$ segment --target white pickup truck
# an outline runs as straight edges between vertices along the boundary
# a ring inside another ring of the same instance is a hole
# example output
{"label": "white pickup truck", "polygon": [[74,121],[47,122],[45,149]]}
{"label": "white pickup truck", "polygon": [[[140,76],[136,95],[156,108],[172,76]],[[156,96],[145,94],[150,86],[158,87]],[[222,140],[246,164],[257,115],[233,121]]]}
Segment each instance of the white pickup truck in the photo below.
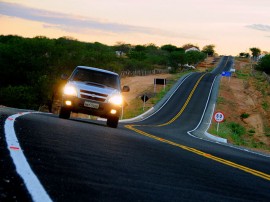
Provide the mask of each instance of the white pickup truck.
{"label": "white pickup truck", "polygon": [[[121,114],[123,105],[123,99],[121,94],[121,88],[119,75],[116,73],[98,68],[82,66],[77,66],[71,75],[68,79],[63,76],[63,79],[67,79],[67,83],[64,88],[63,92],[61,109],[58,117],[66,119],[70,118],[71,112],[88,114],[108,119],[107,120],[107,126],[114,128],[116,128],[118,125],[119,118]],[[129,87],[124,85],[122,92],[129,92]]]}

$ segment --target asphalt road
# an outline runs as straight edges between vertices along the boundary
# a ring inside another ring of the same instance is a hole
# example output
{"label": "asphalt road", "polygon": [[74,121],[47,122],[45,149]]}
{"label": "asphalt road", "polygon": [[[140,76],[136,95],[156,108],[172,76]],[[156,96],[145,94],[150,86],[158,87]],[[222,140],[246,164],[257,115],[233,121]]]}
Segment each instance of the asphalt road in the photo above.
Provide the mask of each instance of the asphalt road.
{"label": "asphalt road", "polygon": [[[39,113],[17,114],[28,110],[23,110],[8,108],[0,108],[0,147],[1,151],[0,156],[1,179],[0,188],[0,201],[45,201],[49,200],[56,201],[270,201],[270,158],[262,155],[191,137],[187,132],[192,130],[198,125],[205,107],[211,86],[216,75],[232,67],[233,61],[231,57],[224,57],[217,69],[210,73],[194,73],[185,80],[166,104],[158,111],[145,120],[134,123],[120,123],[117,129],[108,128],[105,122],[79,119],[63,120],[52,114]],[[18,174],[19,167],[27,167],[20,161],[16,168],[11,157],[12,152],[14,154],[23,153],[33,173],[37,178],[41,186],[40,190],[33,181],[27,184],[30,175],[27,170],[24,178]],[[19,145],[12,146],[8,145],[9,138],[7,134],[9,130],[8,123],[14,122],[15,133],[18,139]],[[9,116],[18,114],[18,118]],[[45,198],[39,197],[45,194]]]}

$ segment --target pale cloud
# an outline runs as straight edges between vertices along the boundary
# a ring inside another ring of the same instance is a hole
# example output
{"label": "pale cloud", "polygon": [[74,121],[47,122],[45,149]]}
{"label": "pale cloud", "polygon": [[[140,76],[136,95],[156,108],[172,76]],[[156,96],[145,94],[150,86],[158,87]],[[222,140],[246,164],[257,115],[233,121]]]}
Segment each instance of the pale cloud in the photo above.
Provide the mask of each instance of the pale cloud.
{"label": "pale cloud", "polygon": [[162,35],[168,37],[181,37],[188,38],[195,37],[188,34],[180,33],[175,33],[168,31],[156,28],[130,25],[111,22],[106,22],[92,18],[81,16],[56,12],[40,9],[33,8],[14,3],[0,2],[0,15],[18,18],[43,23],[43,28],[53,28],[76,33],[89,33],[89,30],[98,30],[116,34],[121,33],[139,33],[151,35]]}
{"label": "pale cloud", "polygon": [[257,30],[261,31],[270,32],[270,25],[257,24],[253,24],[251,25],[247,25],[246,27]]}
{"label": "pale cloud", "polygon": [[8,35],[9,34],[20,35],[26,37],[33,37],[38,35],[42,35],[53,38],[64,36],[70,36],[87,42],[97,41],[108,44],[113,44],[117,41],[124,41],[131,44],[141,44],[154,43],[158,45],[171,44],[179,46],[188,43],[196,44],[199,46],[204,46],[210,44],[215,44],[218,52],[221,54],[237,54],[250,47],[260,47],[261,50],[269,50],[270,29],[270,25],[267,20],[270,19],[270,0],[261,0],[257,1],[251,0],[190,0],[186,1],[172,0],[102,0],[45,0],[0,0],[0,34]]}

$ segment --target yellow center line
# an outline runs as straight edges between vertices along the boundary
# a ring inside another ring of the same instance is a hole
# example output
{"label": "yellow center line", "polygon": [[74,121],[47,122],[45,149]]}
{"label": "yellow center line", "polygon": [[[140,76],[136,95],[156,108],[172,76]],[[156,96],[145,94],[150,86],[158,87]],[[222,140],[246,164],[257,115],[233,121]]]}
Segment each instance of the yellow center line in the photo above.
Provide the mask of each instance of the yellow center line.
{"label": "yellow center line", "polygon": [[205,152],[198,150],[194,148],[190,147],[180,144],[174,142],[163,138],[158,137],[149,133],[147,133],[141,130],[134,128],[135,125],[126,125],[125,127],[138,133],[145,136],[156,140],[170,145],[174,146],[193,153],[206,158],[211,159],[215,161],[238,169],[256,176],[267,180],[270,181],[270,175],[241,165],[228,160],[223,159]]}
{"label": "yellow center line", "polygon": [[171,120],[166,123],[158,125],[159,126],[163,126],[168,125],[175,121],[183,112],[187,106],[196,89],[198,85],[202,79],[206,74],[203,74],[198,80],[193,88],[186,101],[181,109]]}
{"label": "yellow center line", "polygon": [[[125,127],[140,134],[145,136],[156,140],[182,149],[204,157],[215,161],[238,169],[256,176],[270,181],[270,175],[241,165],[212,155],[196,149],[191,147],[186,146],[160,137],[145,132],[134,127],[139,126],[144,126],[142,125],[125,125]],[[176,120],[181,115],[188,104],[197,87],[202,79],[205,75],[205,74],[199,78],[191,92],[182,108],[181,109],[171,120],[163,124],[157,125],[157,126],[161,127],[170,124]]]}

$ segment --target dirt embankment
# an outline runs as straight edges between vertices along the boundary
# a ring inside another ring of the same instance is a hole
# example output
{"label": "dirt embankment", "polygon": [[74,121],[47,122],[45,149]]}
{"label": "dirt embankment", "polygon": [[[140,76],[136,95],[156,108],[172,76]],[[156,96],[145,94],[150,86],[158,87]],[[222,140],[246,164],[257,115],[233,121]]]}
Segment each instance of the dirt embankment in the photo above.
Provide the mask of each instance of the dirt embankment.
{"label": "dirt embankment", "polygon": [[130,92],[124,93],[123,92],[124,98],[128,104],[134,99],[142,95],[147,90],[155,92],[154,91],[154,79],[157,78],[167,79],[171,77],[173,75],[169,74],[156,74],[154,75],[141,76],[129,77],[125,77],[121,79],[121,83],[123,87],[124,86],[126,85],[130,87]]}
{"label": "dirt embankment", "polygon": [[270,84],[263,77],[260,73],[256,72],[252,69],[249,60],[237,59],[236,58],[235,63],[236,74],[235,72],[230,79],[226,77],[222,78],[220,86],[218,102],[216,109],[225,112],[226,121],[233,122],[237,123],[245,127],[246,133],[243,138],[247,141],[254,141],[258,143],[262,143],[268,147],[270,147],[269,127],[270,125],[270,112],[269,108],[270,98]]}

